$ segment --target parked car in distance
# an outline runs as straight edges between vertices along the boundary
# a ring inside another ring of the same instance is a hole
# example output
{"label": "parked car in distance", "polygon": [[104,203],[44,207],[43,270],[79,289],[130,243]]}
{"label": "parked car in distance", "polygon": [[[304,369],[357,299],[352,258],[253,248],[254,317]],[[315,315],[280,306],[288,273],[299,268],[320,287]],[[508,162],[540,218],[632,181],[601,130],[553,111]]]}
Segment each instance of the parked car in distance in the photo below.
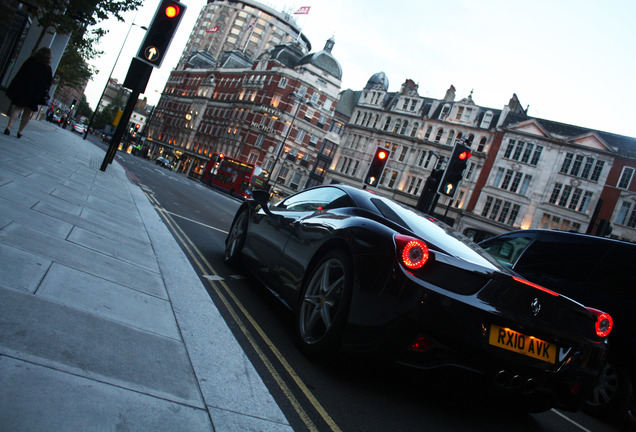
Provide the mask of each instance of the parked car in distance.
{"label": "parked car in distance", "polygon": [[163,157],[160,157],[156,159],[156,164],[168,169],[170,169],[172,168],[172,164],[167,158]]}
{"label": "parked car in distance", "polygon": [[488,239],[479,244],[498,260],[501,264],[515,271],[528,280],[565,295],[587,306],[607,311],[614,319],[614,328],[609,338],[608,362],[603,369],[591,398],[586,402],[586,410],[599,416],[623,415],[633,397],[636,366],[636,244],[576,233],[542,230],[524,230],[511,232]]}
{"label": "parked car in distance", "polygon": [[500,398],[515,402],[515,406],[535,412],[555,407],[577,411],[586,400],[604,363],[607,335],[611,330],[610,317],[526,280],[502,266],[481,248],[447,226],[422,213],[370,192],[343,185],[324,185],[302,191],[271,206],[268,191],[258,190],[238,208],[226,241],[225,262],[241,265],[264,283],[294,314],[294,335],[300,350],[309,356],[328,356],[343,350],[362,352],[365,359],[377,356],[417,368],[457,367],[474,373]]}

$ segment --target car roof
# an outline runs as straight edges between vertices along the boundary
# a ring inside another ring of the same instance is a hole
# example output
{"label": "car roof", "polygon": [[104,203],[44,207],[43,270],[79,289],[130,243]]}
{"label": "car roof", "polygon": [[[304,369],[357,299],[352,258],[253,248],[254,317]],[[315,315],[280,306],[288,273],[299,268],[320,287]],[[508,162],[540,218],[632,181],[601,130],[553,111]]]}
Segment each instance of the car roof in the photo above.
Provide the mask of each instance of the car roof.
{"label": "car roof", "polygon": [[531,234],[539,236],[540,235],[548,235],[553,238],[571,238],[586,239],[590,241],[605,243],[609,245],[612,244],[619,244],[625,246],[636,248],[636,243],[633,243],[617,239],[614,239],[575,232],[563,231],[544,229],[529,229],[525,230],[518,230],[512,231],[484,240],[483,243],[485,243],[492,239],[496,239],[501,237],[515,235],[526,235]]}

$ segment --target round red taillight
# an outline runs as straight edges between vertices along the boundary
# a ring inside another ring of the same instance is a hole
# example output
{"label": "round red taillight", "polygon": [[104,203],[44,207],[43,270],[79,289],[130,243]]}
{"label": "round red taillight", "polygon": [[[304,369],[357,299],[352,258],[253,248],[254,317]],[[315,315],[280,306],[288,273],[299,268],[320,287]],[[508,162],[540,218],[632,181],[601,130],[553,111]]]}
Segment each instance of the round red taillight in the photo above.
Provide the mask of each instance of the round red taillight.
{"label": "round red taillight", "polygon": [[398,256],[400,263],[409,269],[414,270],[418,269],[424,266],[429,257],[429,251],[427,245],[421,240],[411,237],[402,235],[398,235],[395,237]]}
{"label": "round red taillight", "polygon": [[613,327],[613,320],[611,316],[607,313],[591,308],[587,308],[595,314],[597,319],[595,325],[595,329],[597,336],[602,337],[607,337],[610,333]]}

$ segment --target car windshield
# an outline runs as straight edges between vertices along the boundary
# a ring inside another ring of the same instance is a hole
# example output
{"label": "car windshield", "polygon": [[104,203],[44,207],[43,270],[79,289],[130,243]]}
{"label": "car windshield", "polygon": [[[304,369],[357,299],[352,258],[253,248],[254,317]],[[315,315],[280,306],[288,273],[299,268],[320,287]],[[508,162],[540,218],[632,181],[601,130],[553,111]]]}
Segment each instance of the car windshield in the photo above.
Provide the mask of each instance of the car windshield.
{"label": "car windshield", "polygon": [[474,242],[450,227],[424,214],[395,202],[379,197],[370,199],[383,216],[409,229],[423,238],[427,239],[448,254],[491,269],[503,270],[502,266],[490,255]]}

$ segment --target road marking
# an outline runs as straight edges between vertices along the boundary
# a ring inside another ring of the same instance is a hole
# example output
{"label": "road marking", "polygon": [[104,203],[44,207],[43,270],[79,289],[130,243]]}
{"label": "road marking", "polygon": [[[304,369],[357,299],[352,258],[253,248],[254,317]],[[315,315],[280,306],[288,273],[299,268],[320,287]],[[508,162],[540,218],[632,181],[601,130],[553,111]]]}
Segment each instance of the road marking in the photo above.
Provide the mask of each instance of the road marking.
{"label": "road marking", "polygon": [[215,275],[204,275],[202,276],[208,280],[213,281],[222,281],[225,279],[221,276]]}
{"label": "road marking", "polygon": [[159,212],[164,212],[173,216],[186,220],[190,222],[195,223],[210,229],[226,234],[228,234],[228,232],[212,226],[203,223],[186,217],[166,210],[161,207],[157,201],[157,204],[152,206]]}
{"label": "road marking", "polygon": [[568,417],[564,414],[560,412],[555,409],[551,409],[550,411],[555,413],[564,419],[568,421],[582,430],[586,432],[591,432],[591,430],[586,428],[572,419]]}
{"label": "road marking", "polygon": [[[287,384],[258,344],[250,331],[234,307],[235,305],[261,338],[313,407],[333,432],[342,432],[338,426],[273,343],[231,290],[224,280],[214,281],[206,278],[221,300],[264,365],[307,428],[313,432],[318,432],[319,430],[299,402]],[[161,208],[157,202],[156,209],[200,270],[204,274],[210,273],[214,276],[219,276],[217,272],[174,220],[170,217],[171,213]],[[234,305],[231,304],[226,295],[230,297]]]}

